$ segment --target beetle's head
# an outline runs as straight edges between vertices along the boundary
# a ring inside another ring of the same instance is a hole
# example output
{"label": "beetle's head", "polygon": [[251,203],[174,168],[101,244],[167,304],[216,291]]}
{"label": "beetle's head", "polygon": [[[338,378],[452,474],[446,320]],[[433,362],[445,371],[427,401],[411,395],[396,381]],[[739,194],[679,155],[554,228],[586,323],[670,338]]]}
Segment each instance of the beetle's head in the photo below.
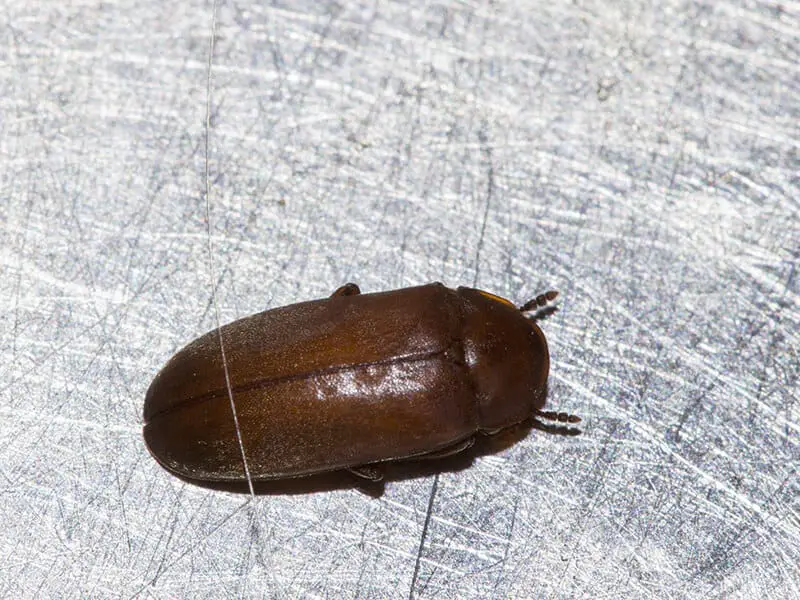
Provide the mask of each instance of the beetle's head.
{"label": "beetle's head", "polygon": [[463,287],[458,289],[464,313],[463,338],[465,361],[469,367],[478,400],[479,425],[482,430],[494,430],[510,426],[530,418],[545,406],[549,368],[549,354],[546,339],[540,328],[517,307],[507,300],[484,291]]}

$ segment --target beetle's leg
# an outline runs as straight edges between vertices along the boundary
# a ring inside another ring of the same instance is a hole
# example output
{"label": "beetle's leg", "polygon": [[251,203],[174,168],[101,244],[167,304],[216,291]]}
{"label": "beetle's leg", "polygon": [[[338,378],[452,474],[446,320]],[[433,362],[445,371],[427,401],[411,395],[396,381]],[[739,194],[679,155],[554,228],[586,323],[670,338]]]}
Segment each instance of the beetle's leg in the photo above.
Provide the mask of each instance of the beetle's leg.
{"label": "beetle's leg", "polygon": [[532,417],[539,417],[546,420],[555,421],[562,423],[577,423],[582,421],[578,416],[562,412],[534,410]]}
{"label": "beetle's leg", "polygon": [[346,469],[351,473],[363,479],[375,482],[383,480],[383,472],[379,467],[371,465],[361,465],[363,466],[353,467]]}
{"label": "beetle's leg", "polygon": [[359,288],[357,284],[351,283],[347,283],[336,290],[331,296],[331,297],[359,295],[361,293]]}
{"label": "beetle's leg", "polygon": [[551,290],[535,297],[524,304],[520,308],[520,312],[529,312],[537,310],[544,307],[555,299],[559,293],[558,291]]}
{"label": "beetle's leg", "polygon": [[475,442],[475,437],[471,436],[452,445],[414,458],[417,459],[438,459],[450,456],[461,452],[473,446]]}

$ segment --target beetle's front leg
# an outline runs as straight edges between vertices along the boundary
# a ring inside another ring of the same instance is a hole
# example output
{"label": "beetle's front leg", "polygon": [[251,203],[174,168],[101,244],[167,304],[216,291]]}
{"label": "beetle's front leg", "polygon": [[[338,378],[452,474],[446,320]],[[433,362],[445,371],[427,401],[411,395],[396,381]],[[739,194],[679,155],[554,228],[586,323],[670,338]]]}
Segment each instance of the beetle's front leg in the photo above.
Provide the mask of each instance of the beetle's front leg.
{"label": "beetle's front leg", "polygon": [[349,296],[358,295],[361,293],[358,285],[353,283],[347,283],[336,290],[330,297]]}

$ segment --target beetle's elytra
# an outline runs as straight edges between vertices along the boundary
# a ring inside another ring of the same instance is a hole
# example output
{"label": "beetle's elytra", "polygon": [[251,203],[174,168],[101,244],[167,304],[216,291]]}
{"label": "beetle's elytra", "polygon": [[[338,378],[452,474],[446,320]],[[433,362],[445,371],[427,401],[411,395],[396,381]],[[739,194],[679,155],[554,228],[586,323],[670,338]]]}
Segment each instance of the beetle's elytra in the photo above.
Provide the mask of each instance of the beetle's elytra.
{"label": "beetle's elytra", "polygon": [[[556,297],[552,291],[518,308],[508,301],[483,291],[461,287],[455,290],[436,284],[362,295],[355,284],[344,285],[329,298],[269,310],[225,325],[221,331],[242,444],[253,481],[278,479],[346,469],[368,478],[380,479],[379,463],[414,457],[449,455],[469,447],[478,433],[491,434],[536,416],[573,423],[580,419],[561,413],[544,412],[549,366],[548,346],[541,329],[524,313]],[[151,453],[167,470],[186,478],[210,482],[244,481],[246,476],[232,412],[220,349],[220,333],[215,330],[193,341],[171,358],[149,387],[144,404],[144,438]]]}

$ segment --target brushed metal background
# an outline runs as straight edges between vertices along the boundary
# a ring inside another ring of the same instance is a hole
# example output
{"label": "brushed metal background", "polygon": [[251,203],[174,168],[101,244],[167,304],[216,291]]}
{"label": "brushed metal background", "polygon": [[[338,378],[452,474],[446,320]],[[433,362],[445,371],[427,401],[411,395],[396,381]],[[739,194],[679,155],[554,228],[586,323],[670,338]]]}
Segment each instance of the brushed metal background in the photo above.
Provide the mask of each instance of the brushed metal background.
{"label": "brushed metal background", "polygon": [[[218,3],[211,77],[208,73],[213,6],[208,2],[11,2],[0,15],[0,594],[17,598],[682,598],[800,599],[800,405],[798,401],[800,330],[800,4],[761,1],[355,2]],[[521,302],[550,287],[562,291],[561,310],[543,324],[552,352],[551,405],[583,416],[583,435],[569,439],[537,432],[462,469],[393,480],[378,499],[347,486],[250,496],[194,487],[171,477],[149,457],[141,436],[141,405],[149,381],[175,349],[215,326],[214,286],[222,323],[270,307],[326,295],[348,280],[371,292],[436,280],[481,287]],[[425,539],[421,536],[434,480],[437,486]],[[206,229],[206,156],[212,232]]]}

